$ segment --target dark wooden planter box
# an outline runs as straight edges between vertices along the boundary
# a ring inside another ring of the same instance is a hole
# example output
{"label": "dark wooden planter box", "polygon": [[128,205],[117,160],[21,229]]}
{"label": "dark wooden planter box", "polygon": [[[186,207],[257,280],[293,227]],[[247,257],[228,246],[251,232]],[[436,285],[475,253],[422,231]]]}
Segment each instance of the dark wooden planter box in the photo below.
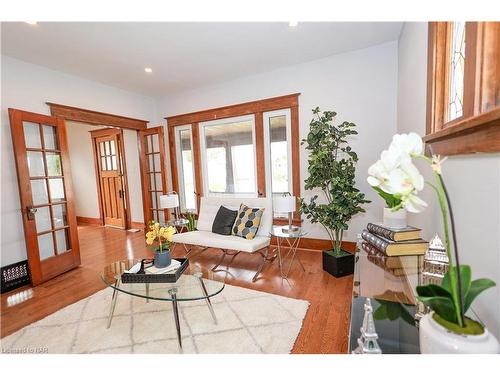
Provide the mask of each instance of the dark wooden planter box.
{"label": "dark wooden planter box", "polygon": [[354,254],[344,251],[341,255],[337,257],[330,253],[331,250],[325,250],[322,257],[323,261],[323,270],[327,272],[335,277],[340,277],[352,274],[354,273]]}

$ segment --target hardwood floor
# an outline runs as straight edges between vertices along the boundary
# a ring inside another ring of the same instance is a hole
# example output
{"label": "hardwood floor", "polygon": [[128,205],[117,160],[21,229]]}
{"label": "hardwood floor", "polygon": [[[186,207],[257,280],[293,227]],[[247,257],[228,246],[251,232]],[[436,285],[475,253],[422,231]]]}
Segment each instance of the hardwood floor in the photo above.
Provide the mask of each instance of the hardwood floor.
{"label": "hardwood floor", "polygon": [[[272,265],[267,265],[259,278],[255,283],[251,281],[260,259],[258,255],[240,254],[231,265],[229,271],[234,276],[228,278],[227,283],[234,285],[295,298],[307,300],[311,303],[294,347],[292,353],[346,353],[352,286],[352,275],[337,279],[322,271],[321,262],[321,251],[298,250],[298,254],[307,271],[303,272],[296,261],[287,281],[280,278],[276,260]],[[104,288],[104,284],[100,279],[99,272],[107,264],[124,258],[141,258],[152,255],[146,247],[143,232],[132,233],[116,229],[85,225],[78,228],[79,233],[82,265],[77,268],[34,288],[26,287],[1,295],[1,338],[64,307],[90,295]],[[218,250],[210,249],[192,258],[192,262],[209,268],[216,264],[221,254]],[[15,304],[16,298],[21,296],[20,291],[32,296],[23,302]],[[173,255],[183,256],[184,250],[178,246]]]}

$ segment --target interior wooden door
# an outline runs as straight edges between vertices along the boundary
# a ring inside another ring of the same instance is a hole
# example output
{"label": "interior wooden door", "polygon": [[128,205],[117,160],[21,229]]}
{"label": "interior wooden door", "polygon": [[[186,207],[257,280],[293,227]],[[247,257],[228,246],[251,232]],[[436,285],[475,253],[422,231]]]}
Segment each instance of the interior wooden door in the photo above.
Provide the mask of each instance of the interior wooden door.
{"label": "interior wooden door", "polygon": [[98,131],[92,132],[96,156],[103,219],[105,226],[110,226],[125,229],[127,224],[126,205],[125,198],[122,148],[121,133],[119,129],[104,129]]}
{"label": "interior wooden door", "polygon": [[73,200],[71,175],[64,119],[13,109],[9,109],[10,124],[17,172],[22,214],[30,273],[33,285],[37,285],[81,264],[76,219]]}
{"label": "interior wooden door", "polygon": [[167,193],[167,182],[165,166],[165,148],[163,127],[162,126],[139,131],[139,135],[138,139],[140,151],[140,159],[143,197],[144,217],[145,226],[152,220],[162,223],[165,223],[170,217],[168,210],[163,210],[159,208],[159,196]]}

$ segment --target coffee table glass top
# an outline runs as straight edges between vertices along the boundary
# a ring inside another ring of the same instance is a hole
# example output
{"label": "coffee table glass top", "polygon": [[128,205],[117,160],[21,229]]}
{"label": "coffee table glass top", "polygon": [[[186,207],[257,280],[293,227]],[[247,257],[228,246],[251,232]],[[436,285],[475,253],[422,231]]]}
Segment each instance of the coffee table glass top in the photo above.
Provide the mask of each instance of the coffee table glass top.
{"label": "coffee table glass top", "polygon": [[121,274],[142,260],[130,259],[116,262],[110,264],[104,268],[101,274],[101,278],[106,285],[121,292],[129,294],[138,297],[160,300],[170,301],[174,300],[181,301],[186,301],[203,299],[217,295],[224,289],[225,283],[226,272],[222,271],[214,272],[209,269],[203,268],[196,264],[190,264],[175,283],[121,283]]}

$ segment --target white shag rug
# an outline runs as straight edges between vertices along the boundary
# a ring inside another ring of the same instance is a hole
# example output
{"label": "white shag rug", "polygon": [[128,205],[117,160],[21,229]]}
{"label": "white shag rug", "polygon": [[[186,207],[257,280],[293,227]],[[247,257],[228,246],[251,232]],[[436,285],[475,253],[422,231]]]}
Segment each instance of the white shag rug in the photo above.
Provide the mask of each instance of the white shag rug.
{"label": "white shag rug", "polygon": [[[110,328],[106,330],[107,316],[109,310],[112,292],[111,288],[107,288],[44,318],[1,340],[2,353],[142,353],[151,354],[156,353],[175,354],[179,352],[171,302],[150,300],[147,304],[145,299],[131,296],[123,293],[119,294],[113,320]],[[183,353],[241,354],[254,353],[290,353],[300,330],[309,305],[308,301],[294,299],[234,286],[227,285],[220,294],[211,298],[218,324],[214,323],[205,300],[184,302],[179,302],[179,310],[183,348]]]}

